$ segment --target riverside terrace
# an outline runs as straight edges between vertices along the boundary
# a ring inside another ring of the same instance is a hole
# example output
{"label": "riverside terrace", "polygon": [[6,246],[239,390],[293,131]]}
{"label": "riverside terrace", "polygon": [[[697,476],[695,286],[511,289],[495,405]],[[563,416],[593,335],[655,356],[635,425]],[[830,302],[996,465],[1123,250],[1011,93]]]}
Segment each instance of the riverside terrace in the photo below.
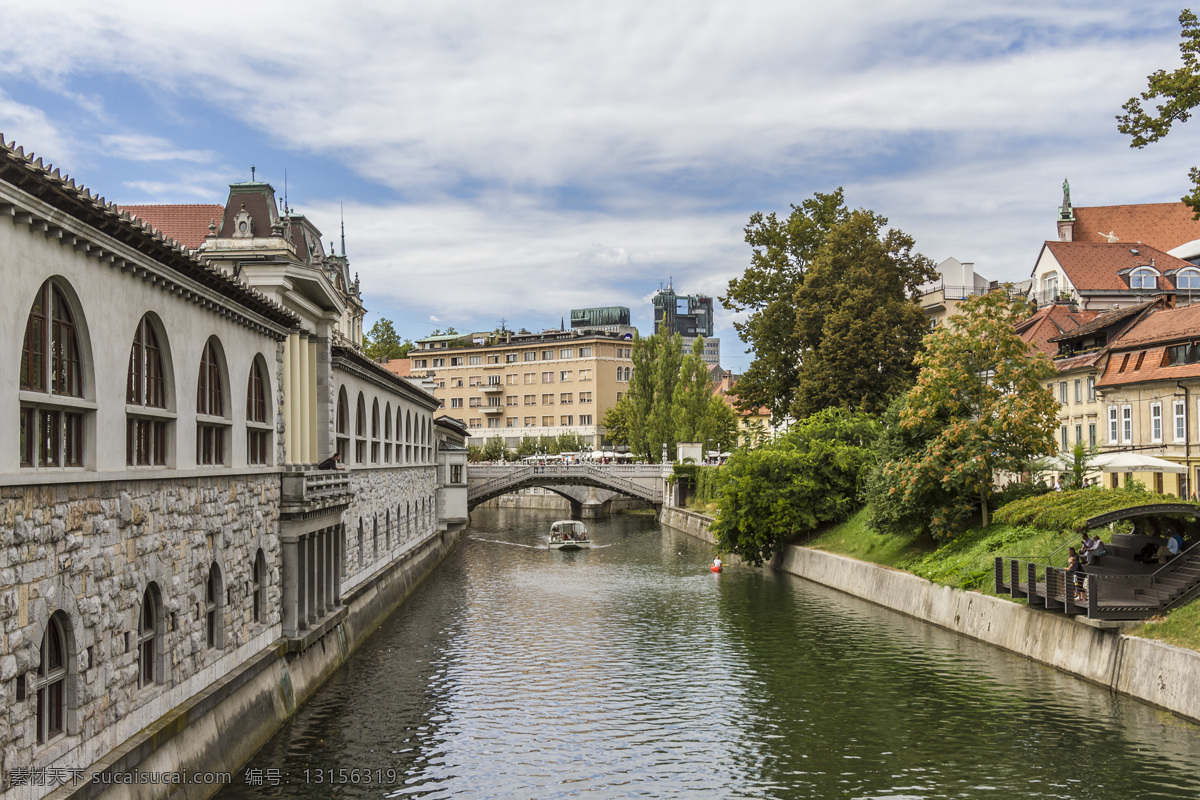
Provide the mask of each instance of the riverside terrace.
{"label": "riverside terrace", "polygon": [[[1107,526],[1112,532],[1104,547],[1106,555],[1093,565],[1085,566],[1082,576],[1075,578],[1076,588],[1071,590],[1072,575],[1061,564],[1066,560],[1067,544],[1046,556],[996,557],[995,562],[996,592],[1027,599],[1030,606],[1070,614],[1083,614],[1094,620],[1138,620],[1157,615],[1188,602],[1200,593],[1200,506],[1184,503],[1135,506],[1093,517],[1087,521],[1087,531]],[[1147,544],[1165,545],[1167,537],[1177,531],[1184,537],[1185,547],[1165,564],[1145,564],[1133,559]],[[1124,532],[1118,532],[1116,522],[1128,525]]]}

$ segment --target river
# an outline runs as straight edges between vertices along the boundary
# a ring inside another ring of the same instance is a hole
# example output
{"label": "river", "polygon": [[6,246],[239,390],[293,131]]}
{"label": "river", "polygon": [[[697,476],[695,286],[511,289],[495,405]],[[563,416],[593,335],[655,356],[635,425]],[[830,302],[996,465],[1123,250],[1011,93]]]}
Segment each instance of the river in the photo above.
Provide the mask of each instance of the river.
{"label": "river", "polygon": [[717,576],[707,570],[710,546],[658,526],[649,515],[620,516],[590,524],[596,549],[571,553],[548,551],[543,543],[554,513],[522,510],[476,510],[457,550],[249,763],[264,776],[263,785],[234,784],[220,798],[557,798],[580,797],[777,798],[1200,798],[1200,729],[1159,711],[998,650],[788,575],[736,566]]}

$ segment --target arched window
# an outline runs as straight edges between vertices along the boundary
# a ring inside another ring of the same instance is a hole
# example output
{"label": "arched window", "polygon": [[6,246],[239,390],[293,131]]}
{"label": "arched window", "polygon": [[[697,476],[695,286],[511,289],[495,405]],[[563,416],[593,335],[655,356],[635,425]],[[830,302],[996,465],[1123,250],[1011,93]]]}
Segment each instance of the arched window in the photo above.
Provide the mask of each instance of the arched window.
{"label": "arched window", "polygon": [[360,392],[358,396],[356,410],[355,433],[355,457],[356,463],[365,463],[366,457],[366,412],[364,395]]}
{"label": "arched window", "polygon": [[46,395],[32,402],[23,400],[20,405],[20,462],[22,467],[83,467],[84,410],[63,400],[83,397],[83,379],[77,327],[66,294],[54,280],[47,280],[39,289],[29,313],[22,347],[19,386],[22,391]]}
{"label": "arched window", "polygon": [[364,545],[364,526],[362,518],[360,516],[358,528],[358,556],[360,568],[366,563],[366,555]]}
{"label": "arched window", "polygon": [[392,423],[390,402],[385,405],[384,418],[384,458],[383,456],[384,463],[390,463],[392,451]]}
{"label": "arched window", "polygon": [[154,408],[165,411],[167,406],[165,373],[159,337],[149,315],[145,315],[137,325],[131,349],[127,378],[127,406],[139,407],[136,412],[127,413],[127,466],[161,466],[167,464],[167,451],[170,419],[153,413]]}
{"label": "arched window", "polygon": [[1183,269],[1176,275],[1176,285],[1178,289],[1185,289],[1200,290],[1200,270],[1194,269]]}
{"label": "arched window", "polygon": [[223,593],[220,566],[214,562],[211,567],[206,585],[204,612],[207,646],[211,648],[223,647],[223,629],[221,625],[221,612],[223,605]]}
{"label": "arched window", "polygon": [[207,340],[202,353],[197,386],[197,438],[196,443],[197,461],[198,465],[224,465],[226,461],[226,438],[229,425],[224,421],[226,414],[223,368],[216,337]]}
{"label": "arched window", "polygon": [[371,463],[379,463],[380,457],[380,418],[378,400],[374,398],[373,403],[371,417]]}
{"label": "arched window", "polygon": [[340,456],[343,463],[347,462],[349,455],[349,435],[348,412],[346,391],[343,386],[339,392],[336,421],[336,451]]}
{"label": "arched window", "polygon": [[412,463],[412,433],[411,412],[406,411],[405,416],[405,463]]}
{"label": "arched window", "polygon": [[263,550],[258,548],[252,568],[251,585],[252,609],[252,618],[254,622],[263,622],[264,612],[266,608],[266,589],[267,581],[265,556]]}
{"label": "arched window", "polygon": [[396,463],[403,463],[403,424],[401,408],[398,406],[396,411],[395,432],[395,439],[396,443],[395,450],[395,459]]}
{"label": "arched window", "polygon": [[391,547],[390,524],[390,509],[385,510],[385,529],[384,546],[385,552],[390,551]]}
{"label": "arched window", "polygon": [[373,520],[372,558],[373,560],[377,559],[379,553],[378,520],[376,516]]}
{"label": "arched window", "polygon": [[36,681],[37,711],[37,743],[44,744],[64,733],[65,725],[67,668],[68,664],[68,643],[60,612],[51,616],[41,643],[41,652]]}
{"label": "arched window", "polygon": [[267,383],[264,369],[261,359],[256,358],[251,366],[247,389],[247,463],[251,465],[266,465],[270,463],[269,452],[270,448],[271,430],[268,422],[266,396]]}
{"label": "arched window", "polygon": [[1145,267],[1134,270],[1130,277],[1130,287],[1136,289],[1153,289],[1157,287],[1157,275],[1155,270]]}
{"label": "arched window", "polygon": [[161,681],[159,658],[160,652],[159,637],[162,629],[157,587],[155,583],[151,583],[144,592],[138,627],[138,642],[139,686],[144,687]]}

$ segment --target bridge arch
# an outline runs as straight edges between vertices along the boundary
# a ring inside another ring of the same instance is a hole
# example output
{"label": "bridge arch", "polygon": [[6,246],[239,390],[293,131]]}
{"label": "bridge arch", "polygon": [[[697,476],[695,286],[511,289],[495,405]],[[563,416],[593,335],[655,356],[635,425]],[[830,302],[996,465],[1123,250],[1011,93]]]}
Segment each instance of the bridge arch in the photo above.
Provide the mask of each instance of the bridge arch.
{"label": "bridge arch", "polygon": [[574,509],[581,501],[555,488],[563,486],[590,486],[648,502],[659,508],[663,504],[662,469],[652,467],[637,476],[640,480],[633,479],[636,473],[628,472],[622,474],[613,469],[597,465],[550,465],[540,466],[523,465],[511,467],[486,467],[488,478],[476,483],[469,480],[468,503],[469,510],[488,500],[526,488],[541,487],[567,498]]}

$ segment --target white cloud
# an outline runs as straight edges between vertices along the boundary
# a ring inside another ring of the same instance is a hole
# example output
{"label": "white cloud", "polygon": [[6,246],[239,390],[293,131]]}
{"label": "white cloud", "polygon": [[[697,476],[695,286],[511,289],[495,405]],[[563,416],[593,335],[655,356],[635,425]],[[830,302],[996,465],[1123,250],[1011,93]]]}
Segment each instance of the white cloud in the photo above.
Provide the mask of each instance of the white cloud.
{"label": "white cloud", "polygon": [[161,137],[142,134],[127,133],[101,136],[101,143],[112,157],[137,161],[180,161],[196,163],[210,163],[217,158],[212,151],[179,149],[175,147],[167,140]]}
{"label": "white cloud", "polygon": [[8,144],[15,144],[24,148],[26,154],[35,151],[50,161],[63,162],[71,161],[74,156],[74,149],[66,137],[42,110],[14,101],[0,91],[0,130],[4,135]]}

